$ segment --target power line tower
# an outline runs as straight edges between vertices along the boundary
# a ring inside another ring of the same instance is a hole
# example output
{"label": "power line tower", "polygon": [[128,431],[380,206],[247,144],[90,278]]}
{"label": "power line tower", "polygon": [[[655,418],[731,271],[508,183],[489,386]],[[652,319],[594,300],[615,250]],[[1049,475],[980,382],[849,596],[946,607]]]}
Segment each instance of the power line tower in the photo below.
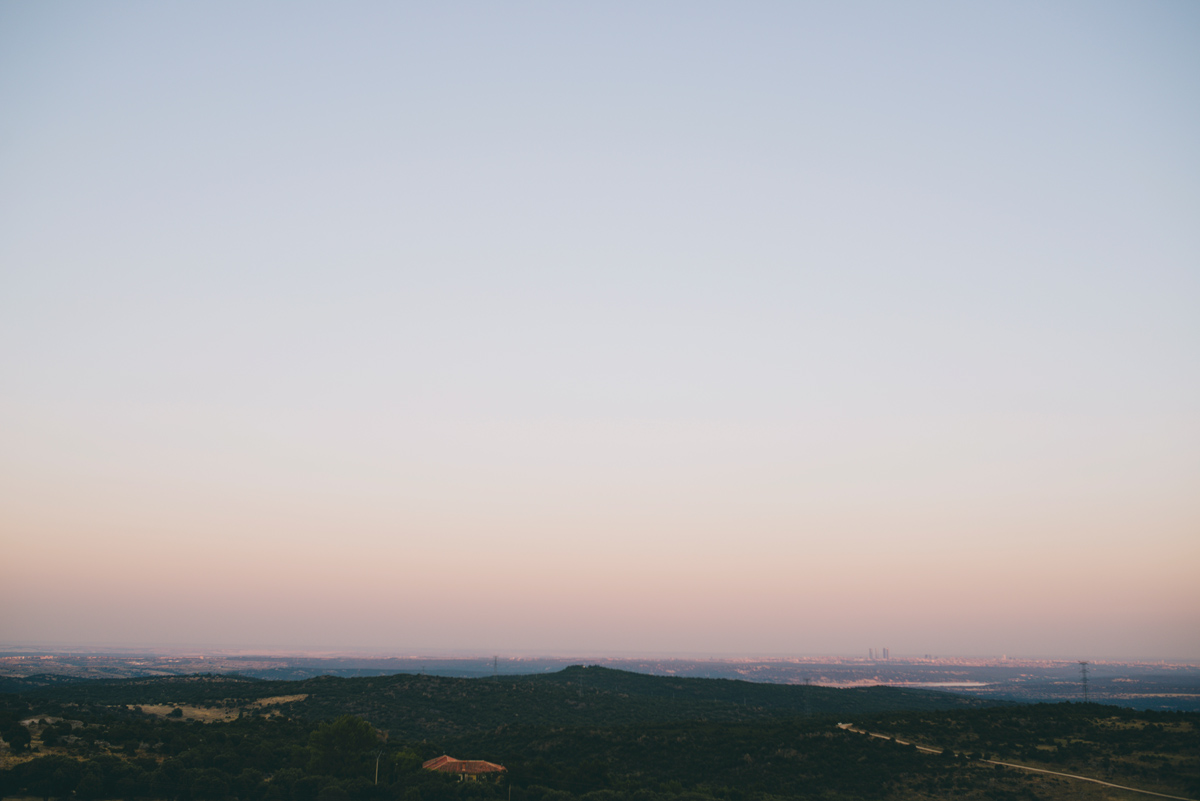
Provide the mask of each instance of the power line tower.
{"label": "power line tower", "polygon": [[1082,660],[1078,662],[1080,666],[1081,684],[1084,703],[1088,703],[1089,699],[1088,680],[1088,669],[1089,661]]}

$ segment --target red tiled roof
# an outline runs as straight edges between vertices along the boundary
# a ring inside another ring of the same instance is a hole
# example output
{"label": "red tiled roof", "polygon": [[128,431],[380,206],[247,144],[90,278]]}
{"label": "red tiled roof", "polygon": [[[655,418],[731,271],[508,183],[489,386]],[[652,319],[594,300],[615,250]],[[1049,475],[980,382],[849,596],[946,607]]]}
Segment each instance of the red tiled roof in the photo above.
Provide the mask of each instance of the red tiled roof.
{"label": "red tiled roof", "polygon": [[460,760],[445,755],[423,762],[422,768],[442,772],[461,774],[480,774],[506,772],[506,768],[501,765],[481,760]]}

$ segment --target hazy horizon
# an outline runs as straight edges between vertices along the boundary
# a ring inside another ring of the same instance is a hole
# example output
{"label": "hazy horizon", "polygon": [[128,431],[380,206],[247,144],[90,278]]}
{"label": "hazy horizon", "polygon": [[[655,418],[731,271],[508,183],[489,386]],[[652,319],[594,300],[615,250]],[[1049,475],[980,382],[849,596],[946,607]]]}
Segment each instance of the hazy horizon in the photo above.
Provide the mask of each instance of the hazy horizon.
{"label": "hazy horizon", "polygon": [[464,649],[444,650],[414,648],[402,649],[358,647],[319,647],[263,648],[250,645],[190,644],[165,643],[141,644],[67,643],[38,642],[34,643],[0,643],[0,655],[17,651],[53,654],[174,657],[179,656],[200,656],[324,659],[405,660],[489,661],[495,658],[512,662],[547,660],[579,660],[583,663],[612,661],[617,662],[644,660],[735,663],[744,662],[816,662],[820,660],[855,660],[883,665],[889,662],[961,661],[996,662],[1058,662],[1072,665],[1083,659],[1096,664],[1170,663],[1200,666],[1200,659],[1166,655],[1148,655],[1136,658],[1116,657],[1103,654],[1085,654],[1068,656],[1044,654],[956,653],[928,654],[891,652],[886,659],[882,656],[868,657],[866,649],[859,653],[752,653],[620,651],[537,651],[511,652]]}
{"label": "hazy horizon", "polygon": [[35,3],[0,3],[0,506],[0,643],[221,643],[243,647],[566,653],[852,654],[887,645],[895,654],[1045,654],[1063,658],[1200,660],[1200,47],[1200,5],[1185,2],[605,4]]}

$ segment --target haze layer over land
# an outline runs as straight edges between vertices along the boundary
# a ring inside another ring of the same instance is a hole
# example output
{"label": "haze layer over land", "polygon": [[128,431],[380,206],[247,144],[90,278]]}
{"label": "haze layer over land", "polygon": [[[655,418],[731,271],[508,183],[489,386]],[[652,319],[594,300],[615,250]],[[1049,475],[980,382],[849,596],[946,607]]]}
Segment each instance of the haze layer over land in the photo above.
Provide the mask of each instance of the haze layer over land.
{"label": "haze layer over land", "polygon": [[384,648],[407,652],[685,654],[933,653],[1200,659],[1200,226],[1200,6],[1183,2],[1052,4],[599,4],[589,7],[519,4],[0,4],[0,642]]}
{"label": "haze layer over land", "polygon": [[[600,666],[647,675],[748,681],[757,684],[783,684],[849,688],[885,686],[934,690],[985,699],[1027,703],[1083,700],[1080,665],[1072,660],[945,659],[934,657],[897,659],[816,657],[775,659],[600,658],[522,657],[394,657],[351,655],[269,655],[245,653],[58,653],[0,651],[0,692],[21,693],[44,687],[100,679],[232,674],[265,680],[301,680],[319,676],[351,678],[411,674],[464,678],[489,678],[538,675],[577,665]],[[1200,665],[1192,663],[1145,662],[1090,662],[1087,699],[1094,703],[1162,711],[1200,711]]]}

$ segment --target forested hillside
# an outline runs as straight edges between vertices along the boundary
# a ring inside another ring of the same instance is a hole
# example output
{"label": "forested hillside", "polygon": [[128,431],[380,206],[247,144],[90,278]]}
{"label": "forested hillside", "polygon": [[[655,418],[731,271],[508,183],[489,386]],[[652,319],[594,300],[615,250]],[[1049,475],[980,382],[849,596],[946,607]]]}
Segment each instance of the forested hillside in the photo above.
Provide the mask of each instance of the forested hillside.
{"label": "forested hillside", "polygon": [[50,708],[63,704],[139,705],[166,704],[241,709],[262,698],[297,698],[276,707],[285,714],[308,720],[329,719],[345,713],[361,716],[396,736],[417,739],[458,735],[505,726],[544,726],[628,725],[637,723],[698,720],[735,722],[810,715],[859,715],[898,710],[976,707],[986,702],[947,693],[881,687],[843,689],[798,685],[774,685],[722,679],[685,679],[644,675],[598,667],[576,666],[556,673],[491,679],[473,679],[405,674],[363,678],[318,677],[301,681],[266,681],[227,676],[198,676],[83,682],[37,688],[25,694]]}
{"label": "forested hillside", "polygon": [[[0,695],[0,734],[9,744],[0,773],[0,793],[7,797],[205,801],[335,801],[339,799],[426,801],[477,798],[549,801],[586,797],[591,801],[769,801],[773,799],[930,799],[1118,798],[1119,791],[986,765],[971,757],[986,755],[1031,759],[1099,777],[1115,777],[1183,796],[1196,792],[1198,755],[1192,743],[1200,716],[1186,713],[1138,713],[1093,705],[986,706],[951,694],[877,688],[852,690],[648,676],[578,666],[555,674],[499,679],[453,679],[416,675],[281,682],[207,676],[72,683]],[[421,761],[442,754],[499,762],[509,769],[501,781],[466,782],[421,770]],[[841,720],[949,750],[939,755],[837,728]]]}

